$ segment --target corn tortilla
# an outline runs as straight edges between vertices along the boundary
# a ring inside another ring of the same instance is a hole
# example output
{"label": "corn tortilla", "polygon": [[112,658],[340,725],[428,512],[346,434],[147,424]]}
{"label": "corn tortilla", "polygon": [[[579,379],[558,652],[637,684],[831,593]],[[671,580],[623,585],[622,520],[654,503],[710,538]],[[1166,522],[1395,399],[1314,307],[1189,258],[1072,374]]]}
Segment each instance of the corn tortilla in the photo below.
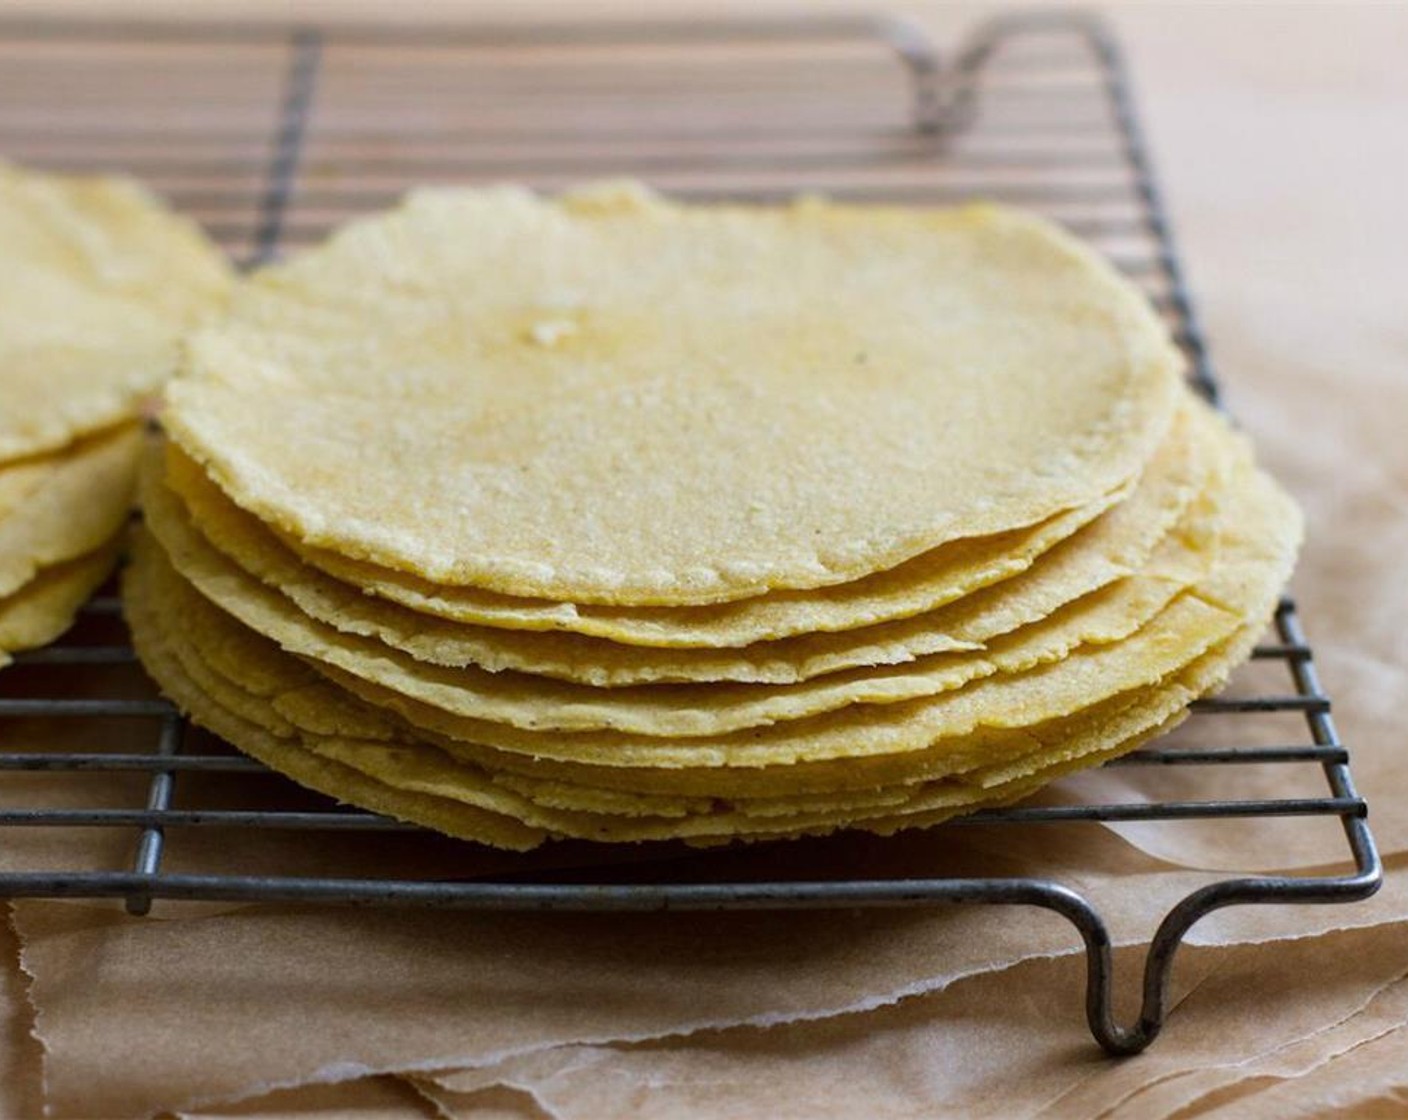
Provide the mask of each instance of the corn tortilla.
{"label": "corn tortilla", "polygon": [[[1024,673],[987,678],[962,689],[921,700],[879,705],[854,705],[820,718],[799,719],[747,731],[692,738],[670,737],[647,738],[614,732],[555,734],[517,728],[445,710],[361,680],[315,659],[314,666],[364,698],[400,713],[419,727],[471,743],[546,758],[619,766],[765,766],[806,760],[891,754],[921,749],[942,741],[961,743],[978,728],[1014,729],[1068,714],[1110,696],[1154,683],[1225,639],[1264,600],[1269,603],[1288,572],[1299,531],[1299,520],[1287,499],[1245,459],[1226,484],[1228,501],[1220,513],[1218,570],[1178,596],[1144,628],[1116,645],[1078,649],[1062,660]],[[225,596],[232,609],[264,621],[242,598]],[[220,591],[221,579],[206,579],[207,588]],[[295,631],[280,632],[285,645]],[[309,647],[293,648],[308,657]]]}
{"label": "corn tortilla", "polygon": [[728,734],[695,738],[649,738],[613,732],[544,733],[452,713],[315,660],[315,668],[372,703],[395,710],[421,728],[464,741],[543,758],[621,766],[665,767],[768,766],[804,761],[904,753],[949,740],[960,743],[977,728],[1014,728],[1084,708],[1110,695],[1156,681],[1221,642],[1249,617],[1263,623],[1292,566],[1300,532],[1299,512],[1270,479],[1246,462],[1230,481],[1216,570],[1181,594],[1152,621],[1122,643],[1078,649],[1064,659],[1016,676],[992,676],[955,691],[903,703],[852,706],[816,718],[795,720]]}
{"label": "corn tortilla", "polygon": [[42,646],[60,636],[72,623],[77,610],[109,574],[118,556],[120,537],[115,537],[93,552],[49,568],[16,592],[0,599],[0,668],[9,662],[9,654]]}
{"label": "corn tortilla", "polygon": [[[188,631],[178,623],[163,629],[157,604],[172,605],[141,587],[127,596],[139,647],[162,647],[154,660],[165,687],[201,721],[254,746],[253,753],[308,785],[362,804],[472,839],[501,834],[506,823],[526,819],[549,834],[618,842],[684,838],[699,844],[822,833],[846,826],[882,832],[931,824],[972,808],[1012,801],[1076,766],[1132,749],[1173,722],[1191,697],[1215,682],[1255,635],[1239,637],[1232,648],[1207,656],[1162,691],[1156,704],[1145,698],[1127,706],[1117,719],[1103,718],[1082,735],[1072,735],[1066,721],[1059,721],[1045,750],[974,771],[960,780],[940,780],[894,793],[886,790],[864,807],[854,801],[842,808],[795,803],[747,808],[705,801],[692,813],[611,815],[553,808],[502,787],[480,768],[455,762],[433,748],[303,732],[284,724],[264,701],[204,666],[198,657],[169,654]],[[524,836],[513,836],[513,846],[525,846]],[[134,580],[144,578],[140,564]]]}
{"label": "corn tortilla", "polygon": [[[905,663],[927,654],[981,647],[988,639],[1036,621],[1068,603],[1142,567],[1162,535],[1181,516],[1220,445],[1209,429],[1218,422],[1200,408],[1180,420],[1131,496],[1067,538],[1026,571],[972,593],[941,609],[892,622],[839,633],[808,633],[738,648],[642,648],[568,632],[542,633],[458,623],[369,596],[303,562],[269,530],[225,498],[202,470],[172,446],[167,449],[164,479],[186,508],[183,515],[159,492],[151,496],[165,520],[189,518],[209,542],[254,577],[279,590],[308,616],[348,633],[374,637],[420,661],[450,667],[476,666],[492,672],[511,670],[602,687],[698,681],[786,684],[859,667]],[[832,595],[834,608],[845,588],[830,588],[815,595]],[[580,608],[577,618],[587,617],[610,608]],[[687,619],[674,619],[680,634],[690,625]],[[696,630],[688,639],[698,641],[706,635]]]}
{"label": "corn tortilla", "polygon": [[309,788],[362,807],[464,839],[511,850],[530,850],[546,839],[543,833],[498,814],[489,813],[459,802],[425,798],[397,791],[355,770],[306,751],[293,750],[273,732],[225,706],[211,695],[212,679],[197,683],[170,648],[165,636],[152,621],[151,605],[130,568],[124,579],[124,607],[139,656],[167,696],[199,725],[208,728],[260,761]]}
{"label": "corn tortilla", "polygon": [[56,456],[43,455],[6,463],[0,465],[0,522],[22,504],[26,498],[48,478],[56,466]]}
{"label": "corn tortilla", "polygon": [[[291,727],[318,738],[348,739],[353,735],[383,743],[405,739],[407,728],[328,683],[267,641],[218,612],[214,627],[188,625],[190,612],[173,600],[160,600],[162,612],[182,621],[168,628],[177,633],[176,643],[204,665],[268,705],[252,718],[288,736]],[[711,785],[731,775],[715,771],[702,776],[703,796],[686,797],[643,796],[544,779],[526,779],[496,771],[496,764],[515,761],[513,756],[489,751],[468,759],[471,770],[491,769],[498,784],[523,794],[539,805],[627,815],[679,816],[718,810],[718,797]],[[984,739],[980,749],[968,752],[974,762],[969,771],[955,775],[965,784],[994,785],[993,771],[1002,768],[1004,781],[1034,769],[1034,760],[1051,749],[1047,744],[1089,737],[1121,720],[1132,706],[1151,709],[1150,696],[1141,692],[1134,697],[1123,696],[1036,730],[1040,733]],[[726,799],[747,816],[784,816],[804,809],[809,812],[902,804],[913,795],[902,786],[926,779],[905,777],[898,786],[806,795],[740,796],[731,790]],[[437,742],[449,754],[458,756],[457,743]],[[633,771],[631,778],[644,777],[644,771]],[[781,767],[789,773],[802,767]]]}
{"label": "corn tortilla", "polygon": [[673,607],[635,607],[547,601],[503,595],[467,587],[449,587],[304,545],[285,534],[275,532],[304,562],[366,592],[424,614],[464,623],[529,631],[560,630],[648,648],[708,649],[731,648],[800,635],[842,632],[935,609],[1028,570],[1039,557],[1127,498],[1134,487],[1132,482],[1094,502],[1057,515],[1033,527],[996,535],[952,542],[890,569],[844,584],[803,591],[783,590],[719,604]]}
{"label": "corn tortilla", "polygon": [[179,334],[224,303],[231,274],[220,253],[189,220],[177,216],[143,188],[127,179],[63,177],[30,172],[0,161],[0,245],[5,246],[5,268],[0,273],[0,383],[4,389],[4,408],[0,412],[0,463],[61,449],[76,438],[136,416],[141,402],[175,371]]}
{"label": "corn tortilla", "polygon": [[[1017,673],[1061,658],[1080,646],[1120,642],[1163,610],[1209,561],[1177,534],[1149,572],[1126,578],[1016,632],[994,640],[985,652],[939,653],[896,667],[868,667],[783,686],[740,684],[651,685],[605,690],[517,673],[487,673],[472,667],[452,669],[420,663],[375,641],[342,632],[302,615],[292,604],[233,564],[166,508],[160,490],[148,480],[145,506],[148,523],[172,561],[154,560],[154,579],[162,594],[189,600],[194,596],[177,571],[211,601],[291,651],[343,669],[372,684],[390,688],[457,715],[535,731],[615,731],[649,737],[718,735],[808,717],[857,704],[893,704],[940,693],[996,673]],[[199,617],[198,603],[188,603],[186,610]]]}
{"label": "corn tortilla", "polygon": [[57,458],[43,477],[0,523],[0,597],[12,594],[34,578],[41,569],[90,553],[112,537],[125,522],[132,508],[142,435],[139,425],[129,423],[83,440]]}
{"label": "corn tortilla", "polygon": [[838,584],[891,568],[948,542],[1021,529],[1104,498],[1134,479],[1168,429],[1180,394],[1178,353],[1143,296],[1096,255],[1036,215],[989,205],[930,211],[803,201],[783,208],[675,205],[636,187],[548,201],[515,187],[415,192],[397,211],[347,225],[321,247],[256,275],[236,292],[228,319],[192,336],[185,373],[169,390],[165,427],[239,505],[306,544],[450,585],[574,603],[686,606]]}

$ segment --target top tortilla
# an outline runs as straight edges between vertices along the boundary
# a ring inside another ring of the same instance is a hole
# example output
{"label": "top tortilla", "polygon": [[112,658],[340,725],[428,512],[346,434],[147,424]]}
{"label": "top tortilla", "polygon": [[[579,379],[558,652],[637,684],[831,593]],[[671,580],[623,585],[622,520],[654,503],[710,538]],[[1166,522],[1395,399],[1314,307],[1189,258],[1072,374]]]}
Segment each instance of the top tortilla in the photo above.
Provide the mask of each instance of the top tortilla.
{"label": "top tortilla", "polygon": [[985,205],[946,210],[845,206],[808,200],[782,208],[674,205],[633,186],[546,200],[515,188],[420,191],[394,212],[350,225],[320,248],[258,275],[235,295],[230,318],[192,338],[187,374],[170,388],[166,427],[236,503],[300,542],[445,584],[569,602],[647,605],[700,604],[837,584],[886,569],[950,541],[1011,531],[1101,499],[1138,474],[1172,420],[1179,361],[1163,327],[1136,289],[1059,229],[1023,211]]}
{"label": "top tortilla", "polygon": [[223,304],[231,278],[223,258],[190,221],[175,215],[139,185],[120,178],[67,178],[34,173],[0,162],[0,240],[5,257],[0,281],[0,462],[41,454],[135,415],[142,401],[176,370],[178,337],[188,327]]}

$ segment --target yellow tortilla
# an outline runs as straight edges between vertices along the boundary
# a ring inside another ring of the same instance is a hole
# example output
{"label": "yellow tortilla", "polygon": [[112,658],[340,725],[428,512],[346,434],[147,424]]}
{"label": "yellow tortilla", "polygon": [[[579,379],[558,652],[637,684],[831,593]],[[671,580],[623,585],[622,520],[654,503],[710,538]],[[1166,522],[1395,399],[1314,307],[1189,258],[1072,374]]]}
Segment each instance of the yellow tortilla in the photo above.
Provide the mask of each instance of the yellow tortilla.
{"label": "yellow tortilla", "polygon": [[[847,757],[850,726],[842,726],[840,741],[820,730],[792,747],[839,746],[834,758],[767,766],[768,758],[746,757],[746,751],[697,750],[681,758],[659,750],[627,751],[609,736],[506,736],[503,729],[448,717],[436,710],[364,687],[362,694],[395,706],[450,751],[531,778],[594,786],[617,791],[648,791],[661,794],[742,797],[857,789],[938,776],[1007,750],[1001,742],[1025,735],[983,726],[958,743],[944,741],[901,753]],[[1300,530],[1299,514],[1273,483],[1244,464],[1241,473],[1223,482],[1238,491],[1246,510],[1232,521],[1235,530],[1217,571],[1197,588],[1200,596],[1232,612],[1258,633],[1263,627],[1292,564]],[[355,686],[356,680],[323,667],[330,677]],[[788,752],[778,750],[773,761],[788,761]],[[757,765],[760,769],[726,769],[730,766]],[[886,744],[874,741],[863,744],[869,750]],[[752,739],[767,739],[768,732],[757,732]],[[497,740],[480,732],[499,731]],[[1196,644],[1197,632],[1183,636]],[[289,699],[296,710],[300,699]]]}
{"label": "yellow tortilla", "polygon": [[890,569],[844,584],[799,591],[783,590],[723,604],[670,607],[637,607],[553,602],[503,595],[474,588],[438,586],[426,580],[305,546],[284,534],[277,534],[304,562],[366,592],[425,614],[457,622],[528,631],[558,630],[652,648],[709,649],[732,648],[799,635],[842,632],[935,609],[1027,570],[1038,558],[1129,496],[1132,483],[1087,505],[1059,514],[1029,529],[952,542]]}
{"label": "yellow tortilla", "polygon": [[[934,781],[838,805],[815,799],[737,805],[711,799],[697,800],[686,809],[637,806],[600,813],[557,807],[522,790],[505,787],[480,767],[457,762],[428,745],[326,734],[284,721],[268,702],[207,666],[191,648],[183,614],[171,601],[143,584],[154,569],[141,560],[133,573],[127,599],[137,645],[168,691],[200,720],[306,785],[457,835],[497,844],[507,823],[521,820],[550,834],[617,842],[684,838],[702,844],[828,832],[847,825],[882,832],[930,824],[984,805],[1008,803],[1071,769],[1129,750],[1178,720],[1187,701],[1219,680],[1231,663],[1242,658],[1256,631],[1248,627],[1229,647],[1202,658],[1175,681],[1091,721],[1058,721],[1030,739],[1042,748],[976,769],[959,778]],[[323,703],[330,709],[350,707],[349,714],[328,716],[333,723],[359,723],[356,702],[323,689]],[[288,656],[268,649],[258,656],[283,664],[289,687],[298,688],[300,669]],[[246,655],[266,641],[246,632],[249,649],[237,638],[232,647]],[[528,839],[518,834],[508,846],[526,846]],[[384,731],[384,724],[372,713],[370,726]],[[240,629],[226,617],[228,632]]]}
{"label": "yellow tortilla", "polygon": [[83,435],[136,416],[141,402],[175,371],[180,333],[223,305],[231,275],[220,253],[189,220],[179,217],[135,182],[118,178],[71,178],[29,172],[0,161],[0,241],[6,258],[0,283],[0,463],[55,450]]}
{"label": "yellow tortilla", "polygon": [[401,793],[350,768],[308,752],[291,749],[279,736],[221,703],[211,692],[212,679],[197,683],[170,648],[168,637],[153,621],[153,604],[141,587],[139,573],[130,567],[124,578],[124,607],[138,654],[165,694],[198,724],[216,733],[248,754],[307,787],[367,809],[409,821],[461,838],[512,850],[528,850],[541,844],[544,834],[497,814],[489,814],[465,804]]}
{"label": "yellow tortilla", "polygon": [[0,599],[0,668],[10,661],[9,654],[42,646],[59,637],[72,623],[78,609],[107,576],[117,559],[120,534],[92,553],[47,569],[17,592]]}
{"label": "yellow tortilla", "polygon": [[[323,680],[225,615],[211,627],[186,625],[190,614],[173,600],[159,596],[163,613],[181,620],[176,644],[240,690],[239,702],[254,711],[251,718],[286,735],[299,734],[316,745],[325,738],[373,737],[377,742],[406,741],[406,729]],[[497,767],[513,758],[493,751],[465,759],[452,743],[435,744],[475,772],[487,769],[500,787],[520,793],[539,807],[610,815],[676,817],[736,811],[746,817],[774,817],[902,807],[916,796],[911,778],[889,787],[831,792],[727,798],[727,805],[713,791],[719,772],[700,776],[701,797],[642,795],[503,773]],[[1147,693],[1116,698],[1074,718],[1057,721],[1020,736],[985,739],[982,751],[969,754],[985,761],[955,776],[962,784],[986,788],[1020,779],[1037,769],[1053,743],[1068,744],[1098,735],[1113,727],[1128,728],[1127,714],[1134,706],[1156,719],[1171,706]],[[418,770],[454,774],[457,768],[430,750]],[[394,786],[402,776],[390,771],[382,777]],[[266,675],[269,666],[277,666],[276,679]]]}
{"label": "yellow tortilla", "polygon": [[1168,429],[1180,391],[1177,351],[1141,294],[1094,254],[1036,215],[994,206],[926,210],[800,202],[781,208],[675,205],[636,187],[553,201],[511,187],[416,192],[396,211],[348,225],[323,246],[255,276],[235,294],[229,319],[192,337],[185,376],[170,387],[165,426],[239,505],[306,544],[450,585],[574,603],[686,606],[838,584],[885,570],[953,541],[1018,530],[1103,499],[1136,477]]}
{"label": "yellow tortilla", "polygon": [[41,569],[89,553],[111,538],[126,520],[132,508],[142,436],[140,425],[130,424],[87,438],[59,457],[13,511],[0,520],[0,596],[12,594],[29,582]]}
{"label": "yellow tortilla", "polygon": [[[174,501],[149,479],[144,487],[147,524],[162,542],[176,571],[163,561],[154,562],[156,585],[173,598],[193,598],[177,571],[211,601],[287,649],[459,715],[537,731],[615,731],[651,737],[715,735],[811,716],[856,704],[889,704],[941,693],[995,673],[1015,673],[1062,658],[1079,646],[1121,641],[1162,610],[1209,563],[1198,547],[1176,534],[1147,574],[1128,577],[1016,632],[994,640],[986,652],[940,653],[897,667],[867,667],[782,686],[743,684],[648,685],[605,690],[512,672],[493,674],[471,667],[454,669],[420,663],[375,641],[344,633],[301,614],[289,601],[257,581],[210,546],[182,519]],[[198,617],[199,603],[187,603],[185,610]]]}
{"label": "yellow tortilla", "polygon": [[[454,668],[474,666],[493,672],[511,670],[601,687],[698,681],[787,684],[858,667],[906,663],[928,654],[980,647],[989,639],[1035,621],[1141,567],[1159,539],[1180,516],[1201,479],[1205,460],[1216,459],[1220,445],[1210,427],[1217,423],[1200,409],[1182,418],[1131,496],[1059,544],[1028,570],[970,594],[943,608],[900,620],[840,633],[811,633],[734,649],[666,649],[631,646],[574,633],[541,633],[457,623],[372,597],[306,564],[267,529],[224,497],[203,471],[178,450],[168,447],[164,479],[186,508],[183,513],[158,492],[152,499],[163,507],[160,520],[190,519],[210,543],[252,575],[283,593],[301,612],[347,633],[374,637],[418,660]],[[689,619],[675,619],[679,632],[696,641],[717,631],[709,626],[688,634]],[[839,607],[847,587],[815,592]],[[597,617],[611,608],[581,608],[578,618]],[[678,608],[683,615],[711,608]],[[761,600],[731,605],[742,609]]]}
{"label": "yellow tortilla", "polygon": [[[437,708],[428,703],[369,683],[316,658],[315,667],[369,701],[396,711],[428,731],[476,745],[564,761],[611,767],[671,767],[760,766],[920,751],[940,743],[953,745],[952,765],[959,765],[971,737],[982,729],[1017,729],[1073,713],[1105,698],[1153,684],[1224,641],[1250,617],[1264,618],[1292,562],[1300,524],[1294,509],[1274,485],[1244,458],[1225,481],[1226,503],[1219,511],[1217,570],[1180,595],[1148,625],[1118,644],[1077,649],[1063,660],[1024,673],[991,677],[959,690],[920,700],[878,705],[854,705],[826,715],[739,732],[689,738],[656,738],[617,732],[550,733],[523,729]],[[263,617],[239,596],[225,596],[228,603],[248,620]],[[447,684],[433,695],[436,702],[456,703]],[[205,590],[222,594],[220,579],[205,579]],[[308,657],[310,648],[289,645],[290,630],[280,640]],[[319,648],[318,657],[337,656],[335,649]]]}
{"label": "yellow tortilla", "polygon": [[40,456],[0,465],[0,523],[21,505],[28,496],[46,480],[56,465],[56,456]]}
{"label": "yellow tortilla", "polygon": [[995,675],[953,692],[903,703],[853,706],[821,716],[728,734],[693,738],[650,738],[616,732],[551,733],[532,731],[447,712],[425,701],[368,682],[318,660],[314,666],[362,697],[398,712],[418,726],[465,741],[546,758],[619,766],[766,766],[799,761],[900,753],[924,748],[937,741],[959,741],[978,728],[1014,728],[1074,711],[1114,694],[1158,680],[1224,640],[1249,617],[1264,621],[1293,563],[1301,525],[1294,507],[1271,480],[1246,463],[1229,481],[1216,569],[1130,638],[1116,644],[1078,649],[1062,660],[1016,676]]}
{"label": "yellow tortilla", "polygon": [[[1056,616],[1000,641],[986,654],[935,655],[898,669],[861,669],[787,686],[728,685],[644,686],[605,691],[519,674],[489,674],[473,669],[452,670],[418,664],[368,640],[345,635],[300,616],[283,601],[193,538],[173,547],[179,570],[217,604],[290,650],[348,670],[369,681],[404,690],[444,710],[479,720],[496,720],[527,729],[572,731],[614,729],[640,736],[715,735],[818,714],[854,704],[889,704],[944,692],[997,672],[1016,672],[1063,657],[1079,645],[1119,641],[1161,610],[1181,588],[1175,577],[1134,577],[1095,595],[1096,603],[1078,602]],[[163,594],[185,601],[193,594],[169,565],[157,560],[155,581]],[[151,522],[164,541],[175,537],[153,518]],[[184,602],[187,612],[198,612],[199,602]]]}

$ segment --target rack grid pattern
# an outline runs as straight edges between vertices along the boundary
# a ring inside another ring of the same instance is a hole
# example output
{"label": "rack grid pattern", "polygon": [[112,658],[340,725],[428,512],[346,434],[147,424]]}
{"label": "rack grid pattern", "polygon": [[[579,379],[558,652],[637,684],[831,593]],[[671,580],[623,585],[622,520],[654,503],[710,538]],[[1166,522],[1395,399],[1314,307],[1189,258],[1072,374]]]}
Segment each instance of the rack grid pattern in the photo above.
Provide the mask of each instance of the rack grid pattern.
{"label": "rack grid pattern", "polygon": [[[140,176],[202,222],[239,261],[258,266],[421,183],[522,181],[547,189],[602,175],[636,175],[684,197],[770,200],[814,190],[857,199],[941,203],[979,196],[1038,208],[1098,245],[1149,294],[1188,356],[1192,384],[1217,403],[1217,381],[1145,148],[1119,47],[1103,23],[1082,15],[1048,13],[999,19],[979,27],[945,58],[911,25],[866,19],[399,29],[0,23],[0,154],[33,165],[71,171],[124,170]],[[131,913],[146,913],[157,898],[528,909],[607,910],[925,906],[954,902],[1041,906],[1066,916],[1082,936],[1088,957],[1087,1018],[1097,1042],[1114,1054],[1143,1050],[1162,1028],[1171,961],[1187,928],[1214,909],[1239,903],[1356,901],[1377,890],[1383,871],[1293,601],[1283,600],[1252,668],[1277,668],[1280,684],[1238,688],[1195,704],[1196,746],[1156,742],[1110,766],[1205,768],[1207,796],[1189,800],[1027,805],[979,813],[945,826],[1303,816],[1339,820],[1348,846],[1346,874],[1222,879],[1192,892],[1168,913],[1148,949],[1139,1019],[1126,1027],[1112,1015],[1111,941],[1102,917],[1082,895],[1051,879],[943,878],[748,881],[663,874],[643,882],[602,869],[588,883],[507,865],[486,879],[368,876],[355,860],[321,873],[180,869],[181,846],[193,835],[328,832],[439,843],[410,826],[284,789],[289,783],[192,728],[140,676],[111,589],[90,602],[74,631],[55,646],[25,655],[0,681],[0,792],[0,828],[123,833],[128,866],[0,869],[0,895],[124,899]],[[1324,795],[1270,800],[1221,796],[1227,773],[1241,765],[1307,766],[1323,773]],[[109,775],[130,802],[89,807],[24,803],[22,774]],[[262,793],[235,807],[184,789],[210,773],[254,780]],[[1272,745],[1237,736],[1239,715],[1281,713],[1303,729]]]}

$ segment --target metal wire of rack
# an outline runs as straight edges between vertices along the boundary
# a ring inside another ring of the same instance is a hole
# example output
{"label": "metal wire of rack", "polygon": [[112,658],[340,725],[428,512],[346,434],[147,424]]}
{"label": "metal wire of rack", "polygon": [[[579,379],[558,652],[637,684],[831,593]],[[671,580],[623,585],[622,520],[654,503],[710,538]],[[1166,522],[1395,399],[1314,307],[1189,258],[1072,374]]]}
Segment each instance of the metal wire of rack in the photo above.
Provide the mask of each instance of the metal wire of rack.
{"label": "metal wire of rack", "polygon": [[[639,174],[678,194],[773,199],[811,188],[862,198],[940,203],[977,195],[1039,207],[1098,244],[1149,294],[1189,357],[1191,381],[1214,402],[1219,389],[1141,133],[1122,56],[1107,27],[1085,14],[1048,12],[999,18],[980,27],[947,60],[911,25],[867,19],[396,29],[0,23],[0,151],[13,158],[65,170],[126,169],[154,183],[248,264],[260,264],[423,181],[527,180],[544,188],[606,172]],[[1049,878],[948,878],[739,881],[733,879],[555,882],[529,871],[477,880],[380,878],[345,869],[319,874],[170,870],[184,837],[203,831],[420,835],[414,827],[312,798],[287,808],[276,798],[249,806],[176,802],[178,785],[212,774],[283,780],[194,731],[136,672],[112,593],[95,598],[70,636],[0,675],[0,773],[100,774],[146,782],[137,804],[86,808],[4,804],[0,828],[136,831],[127,868],[0,869],[0,896],[119,898],[137,915],[162,898],[541,910],[778,909],[978,903],[1042,907],[1065,916],[1080,933],[1088,960],[1086,1014],[1094,1038],[1111,1054],[1138,1053],[1161,1031],[1173,958],[1189,927],[1222,906],[1279,902],[1328,903],[1365,899],[1379,887],[1383,869],[1293,601],[1283,599],[1255,662],[1284,669],[1283,685],[1195,704],[1195,718],[1278,712],[1304,723],[1304,740],[1188,747],[1155,742],[1111,766],[1207,768],[1211,795],[1204,799],[1021,806],[984,812],[946,826],[1317,816],[1341,823],[1352,873],[1224,878],[1191,892],[1163,918],[1145,958],[1141,1011],[1130,1026],[1114,1019],[1111,937],[1102,916],[1083,895]],[[1325,796],[1267,799],[1217,797],[1224,774],[1248,764],[1318,767],[1328,788]],[[13,750],[23,720],[85,728],[101,748],[42,740],[35,749]],[[113,695],[91,695],[86,682],[106,674],[122,678]]]}

